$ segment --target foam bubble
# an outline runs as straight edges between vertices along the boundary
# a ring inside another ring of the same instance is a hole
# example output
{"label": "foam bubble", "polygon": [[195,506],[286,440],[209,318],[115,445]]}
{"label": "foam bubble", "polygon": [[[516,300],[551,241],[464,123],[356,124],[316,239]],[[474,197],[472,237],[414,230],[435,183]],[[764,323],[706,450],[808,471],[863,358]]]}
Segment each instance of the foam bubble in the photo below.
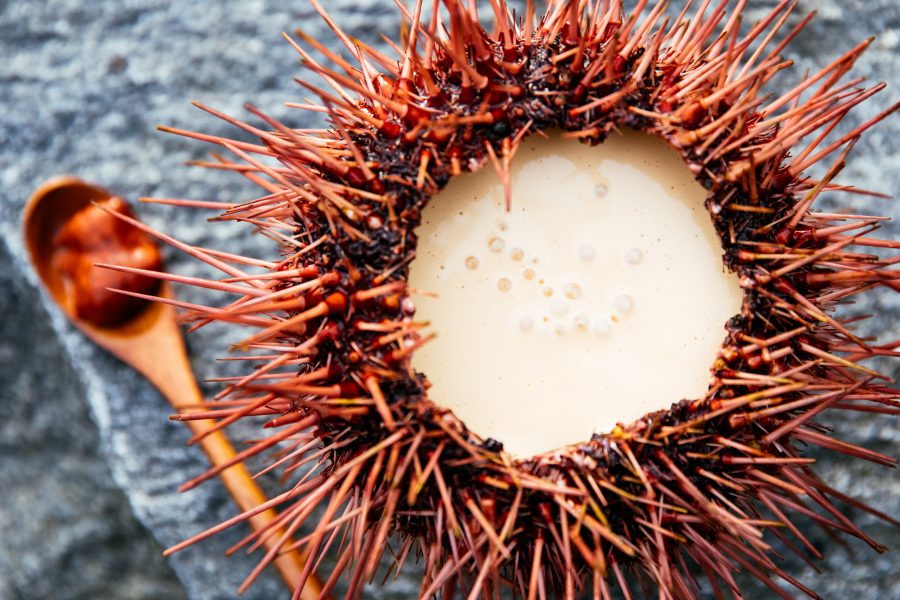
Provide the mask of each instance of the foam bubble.
{"label": "foam bubble", "polygon": [[600,318],[595,322],[593,326],[593,330],[598,336],[603,337],[608,336],[611,332],[612,328],[611,324],[609,320],[605,318]]}
{"label": "foam bubble", "polygon": [[580,259],[586,261],[590,261],[594,259],[596,255],[596,249],[591,245],[585,244],[580,247],[578,253]]}
{"label": "foam bubble", "polygon": [[535,323],[533,317],[526,315],[521,318],[519,322],[519,329],[524,332],[532,331]]}
{"label": "foam bubble", "polygon": [[590,323],[589,317],[584,314],[578,314],[573,319],[573,326],[575,330],[582,333],[588,330]]}
{"label": "foam bubble", "polygon": [[614,301],[614,306],[617,312],[621,314],[628,314],[633,310],[634,306],[634,301],[632,297],[626,294],[623,294],[616,297]]}
{"label": "foam bubble", "polygon": [[567,303],[561,300],[555,300],[551,306],[551,310],[555,315],[560,316],[566,314],[569,308]]}
{"label": "foam bubble", "polygon": [[641,262],[643,258],[643,253],[639,248],[633,247],[628,250],[625,255],[625,260],[630,264],[635,265]]}
{"label": "foam bubble", "polygon": [[564,285],[563,290],[566,297],[570,299],[575,300],[581,297],[582,293],[582,288],[576,283],[571,282]]}

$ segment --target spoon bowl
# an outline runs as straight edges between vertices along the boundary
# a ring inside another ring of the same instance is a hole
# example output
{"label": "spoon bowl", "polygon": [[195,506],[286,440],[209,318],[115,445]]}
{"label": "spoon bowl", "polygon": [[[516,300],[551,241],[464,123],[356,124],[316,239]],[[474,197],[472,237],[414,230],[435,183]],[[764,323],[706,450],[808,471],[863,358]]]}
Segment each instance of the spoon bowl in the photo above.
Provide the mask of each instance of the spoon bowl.
{"label": "spoon bowl", "polygon": [[[79,211],[95,202],[112,196],[106,189],[93,185],[71,176],[60,176],[47,181],[35,190],[24,208],[23,225],[25,243],[31,263],[43,285],[55,302],[72,322],[97,344],[105,348],[140,372],[158,387],[156,367],[131,357],[128,348],[134,343],[135,337],[149,332],[156,327],[163,327],[169,320],[175,327],[175,335],[181,340],[173,310],[165,304],[148,302],[141,312],[124,323],[112,327],[99,325],[78,317],[74,312],[60,273],[53,266],[54,240],[61,229]],[[158,295],[167,299],[171,295],[169,286],[164,283]]]}
{"label": "spoon bowl", "polygon": [[[109,198],[111,194],[106,190],[71,176],[61,176],[47,181],[35,190],[26,205],[23,216],[24,239],[31,263],[46,290],[64,313],[87,337],[142,374],[157,387],[175,409],[182,414],[200,410],[203,398],[193,376],[182,336],[173,307],[162,302],[148,302],[137,314],[121,324],[113,326],[98,325],[77,316],[62,277],[53,264],[56,234],[80,210],[94,202]],[[186,421],[214,468],[231,464],[218,475],[241,511],[248,511],[266,502],[267,498],[243,464],[235,461],[236,452],[225,434],[216,427],[216,421],[206,419]],[[285,583],[293,589],[301,578],[305,567],[305,561],[298,551],[282,551],[274,561]],[[270,547],[278,542],[284,532],[279,525],[271,525],[278,515],[272,508],[249,518],[255,532],[275,528],[276,534],[267,536],[265,546]],[[311,577],[300,596],[305,600],[319,597],[320,586]],[[164,281],[156,296],[164,299],[171,298],[171,289]],[[291,547],[289,539],[282,547]]]}

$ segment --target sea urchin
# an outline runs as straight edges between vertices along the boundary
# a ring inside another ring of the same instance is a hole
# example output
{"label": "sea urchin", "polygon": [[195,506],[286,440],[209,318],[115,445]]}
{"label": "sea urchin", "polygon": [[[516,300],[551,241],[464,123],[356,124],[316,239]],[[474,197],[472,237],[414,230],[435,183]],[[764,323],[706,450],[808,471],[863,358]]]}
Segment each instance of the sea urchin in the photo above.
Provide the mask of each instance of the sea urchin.
{"label": "sea urchin", "polygon": [[[793,521],[808,518],[828,531],[849,534],[883,550],[833,505],[835,499],[871,511],[817,478],[802,448],[811,444],[892,467],[896,460],[837,439],[813,420],[826,409],[898,414],[891,380],[861,363],[874,356],[897,356],[897,344],[861,339],[833,310],[848,298],[877,287],[900,289],[889,251],[900,244],[870,237],[884,217],[815,212],[812,205],[822,193],[853,189],[834,182],[848,153],[864,131],[898,107],[834,139],[833,131],[851,109],[882,89],[844,78],[869,42],[863,42],[777,98],[767,94],[767,82],[792,64],[781,53],[811,17],[785,28],[796,1],[784,0],[748,31],[739,27],[745,2],[703,2],[669,20],[663,7],[641,0],[629,15],[618,0],[551,0],[541,15],[530,4],[516,16],[503,0],[491,0],[493,31],[478,19],[475,1],[449,0],[398,6],[408,25],[396,59],[352,39],[313,1],[349,54],[302,35],[306,48],[288,37],[304,64],[332,89],[299,81],[321,101],[288,105],[328,116],[329,129],[295,130],[250,106],[261,127],[200,107],[259,138],[255,144],[169,128],[163,129],[222,146],[240,160],[221,158],[207,166],[238,172],[263,188],[265,195],[242,204],[224,205],[221,219],[247,222],[285,245],[283,259],[259,260],[196,248],[162,237],[227,274],[224,281],[157,275],[239,296],[219,309],[172,301],[201,325],[214,319],[256,329],[240,344],[260,366],[228,387],[205,411],[179,418],[215,418],[223,428],[239,419],[263,416],[274,434],[247,447],[235,461],[271,451],[289,486],[257,511],[272,507],[310,559],[294,597],[327,552],[337,558],[322,594],[343,580],[349,597],[358,597],[388,550],[398,567],[413,553],[425,564],[420,597],[494,596],[507,587],[523,598],[572,597],[585,592],[599,599],[648,585],[661,598],[696,598],[703,578],[717,597],[741,593],[734,573],[747,571],[786,599],[779,577],[812,597],[816,594],[778,566],[768,540],[775,535],[802,557],[821,555]],[[427,397],[427,376],[410,368],[410,356],[430,339],[417,322],[406,280],[423,207],[452,177],[490,165],[508,188],[511,160],[524,137],[557,127],[589,147],[623,126],[659,137],[676,149],[708,194],[706,205],[724,249],[724,264],[741,278],[742,312],[729,321],[708,393],[550,453],[517,460]],[[251,516],[251,511],[169,550],[173,552]],[[222,465],[186,484],[187,489],[215,476]],[[819,180],[804,174],[820,162],[827,168]],[[261,558],[260,570],[273,560],[277,546]],[[247,537],[245,544],[260,547],[262,533]],[[175,202],[210,208],[212,203]]]}

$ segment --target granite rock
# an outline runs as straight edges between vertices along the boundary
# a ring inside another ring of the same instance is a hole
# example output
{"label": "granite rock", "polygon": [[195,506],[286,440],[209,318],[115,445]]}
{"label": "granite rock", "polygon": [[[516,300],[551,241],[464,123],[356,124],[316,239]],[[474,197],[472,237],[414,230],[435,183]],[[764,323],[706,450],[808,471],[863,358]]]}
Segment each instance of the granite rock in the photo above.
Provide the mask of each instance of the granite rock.
{"label": "granite rock", "polygon": [[[230,516],[234,510],[217,482],[180,495],[176,486],[204,469],[203,457],[185,446],[186,430],[167,421],[168,406],[144,380],[84,340],[44,298],[25,262],[18,226],[22,206],[33,188],[52,174],[75,173],[132,199],[142,196],[235,200],[250,198],[256,191],[236,177],[184,167],[185,160],[204,158],[211,148],[153,131],[157,123],[232,135],[236,132],[188,104],[193,98],[237,116],[248,101],[299,128],[317,125],[317,119],[282,105],[305,95],[291,80],[300,74],[294,53],[278,34],[298,27],[332,46],[332,36],[305,1],[233,0],[212,3],[199,0],[126,0],[110,2],[0,0],[0,322],[0,380],[4,385],[0,449],[0,598],[229,598],[254,563],[253,557],[222,555],[244,532],[236,530],[163,560],[159,550]],[[785,88],[804,70],[817,68],[871,34],[879,36],[855,71],[871,79],[896,82],[900,66],[900,8],[895,0],[801,0],[799,14],[818,8],[819,16],[791,47],[798,66],[778,83]],[[885,598],[895,593],[896,552],[878,556],[852,540],[846,547],[810,530],[816,544],[828,550],[819,575],[799,561],[788,559],[789,568],[827,598]],[[880,125],[858,146],[843,178],[860,186],[893,194],[900,190],[900,124],[895,117]],[[143,220],[194,244],[265,256],[274,251],[264,240],[233,227],[207,224],[203,215],[156,206],[139,207]],[[827,481],[890,514],[900,515],[900,482],[896,473],[825,453],[818,468]],[[391,0],[324,0],[335,19],[353,36],[384,48],[380,33],[395,34],[401,25]],[[834,415],[824,420],[850,440],[890,454],[897,452],[898,423],[873,417]],[[201,379],[227,372],[215,362],[236,334],[213,326],[189,338],[195,371]],[[879,294],[848,310],[880,315],[863,327],[886,338],[900,338],[900,306],[895,295]],[[417,585],[414,567],[393,585],[369,588],[370,597],[412,598]],[[900,548],[899,530],[851,509],[868,532],[889,546]],[[891,88],[852,115],[842,127],[844,132],[898,100]],[[282,593],[278,577],[268,572],[244,597],[269,599]],[[184,257],[168,251],[169,268],[185,275],[209,273]],[[866,200],[867,211],[898,216],[890,200]],[[774,4],[776,0],[749,0],[748,22]],[[836,195],[827,202],[829,207],[858,206],[858,198]],[[196,290],[180,290],[189,302],[209,298]],[[749,584],[751,598],[767,598],[768,591]],[[891,223],[887,233],[898,236],[898,223]]]}

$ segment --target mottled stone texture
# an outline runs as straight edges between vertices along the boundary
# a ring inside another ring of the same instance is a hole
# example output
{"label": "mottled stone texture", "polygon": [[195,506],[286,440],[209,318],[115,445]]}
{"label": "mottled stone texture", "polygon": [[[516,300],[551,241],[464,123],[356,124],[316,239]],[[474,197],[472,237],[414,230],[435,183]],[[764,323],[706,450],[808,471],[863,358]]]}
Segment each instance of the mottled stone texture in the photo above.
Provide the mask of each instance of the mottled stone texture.
{"label": "mottled stone texture", "polygon": [[[188,105],[193,98],[238,115],[248,100],[297,127],[314,125],[315,118],[283,108],[282,101],[306,95],[291,82],[298,73],[295,56],[278,34],[298,26],[332,46],[332,37],[305,1],[249,0],[223,2],[144,0],[109,2],[0,0],[0,369],[3,416],[0,427],[0,598],[227,598],[252,567],[252,560],[241,555],[225,559],[222,552],[245,532],[237,530],[164,561],[160,550],[227,517],[234,510],[216,482],[188,494],[176,494],[176,485],[204,469],[201,455],[184,447],[187,432],[166,420],[167,405],[144,380],[83,340],[44,300],[25,264],[18,227],[21,209],[31,190],[49,175],[75,173],[132,199],[143,196],[236,200],[250,198],[255,191],[232,176],[183,167],[184,160],[204,157],[210,148],[153,131],[158,123],[219,133],[233,131]],[[797,73],[820,66],[872,33],[879,37],[856,71],[872,79],[896,82],[900,66],[900,9],[895,0],[800,0],[801,13],[818,8],[819,17],[791,48],[799,67],[780,84],[788,87]],[[809,535],[828,553],[819,573],[790,558],[790,568],[827,598],[895,598],[896,552],[878,556],[854,541],[845,547],[809,528]],[[855,151],[843,180],[891,194],[900,190],[900,124],[895,117],[877,128]],[[207,225],[202,214],[147,205],[139,212],[148,223],[193,243],[264,256],[272,252],[271,246],[232,227]],[[823,456],[818,470],[834,485],[893,515],[900,514],[898,474],[837,456]],[[328,0],[323,2],[351,35],[378,45],[380,33],[395,34],[400,24],[390,0]],[[823,418],[846,438],[885,453],[897,452],[898,423],[872,417],[835,414]],[[216,359],[236,334],[211,328],[189,338],[195,369],[200,378],[228,372]],[[881,314],[864,331],[900,338],[900,308],[896,299],[882,293],[847,310]],[[891,547],[900,547],[899,531],[851,509],[867,531]],[[388,589],[370,588],[371,597],[411,597],[416,586],[414,570]],[[891,88],[849,119],[845,131],[898,99]],[[278,577],[268,573],[245,597],[270,598],[280,594]],[[168,253],[170,268],[184,274],[209,273],[183,257]],[[749,0],[748,21],[759,16],[775,0]],[[867,211],[898,215],[891,201],[868,201]],[[829,207],[858,206],[859,199],[833,195]],[[178,292],[192,302],[208,298],[197,291]],[[751,585],[750,597],[767,598],[770,592]]]}

